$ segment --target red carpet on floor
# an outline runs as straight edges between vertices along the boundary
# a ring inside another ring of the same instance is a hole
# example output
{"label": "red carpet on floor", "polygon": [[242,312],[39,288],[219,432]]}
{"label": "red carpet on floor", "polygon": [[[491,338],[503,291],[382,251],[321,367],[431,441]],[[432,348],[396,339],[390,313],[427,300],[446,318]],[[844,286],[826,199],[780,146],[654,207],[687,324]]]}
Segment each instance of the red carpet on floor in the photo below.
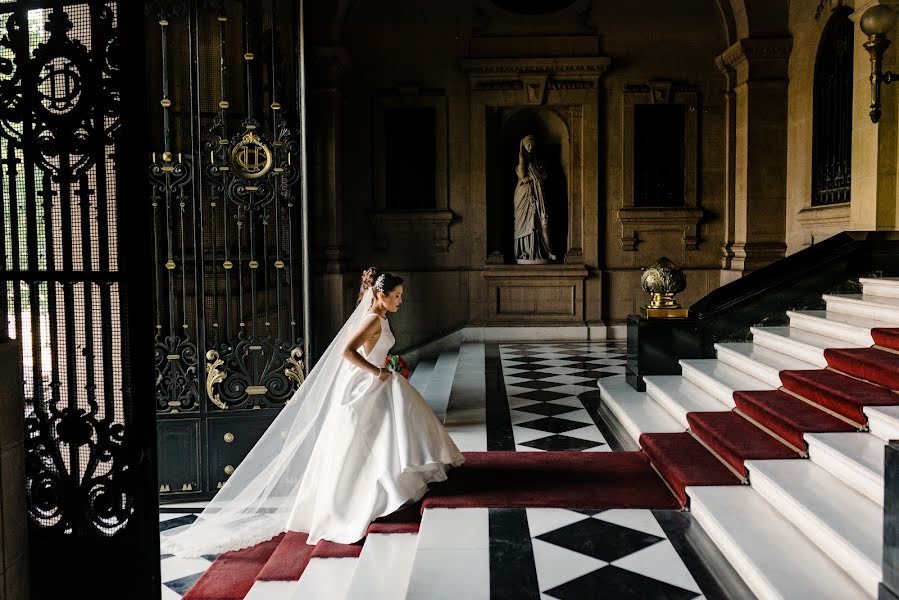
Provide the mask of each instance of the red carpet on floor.
{"label": "red carpet on floor", "polygon": [[[780,376],[784,388],[815,403],[825,407],[860,424],[864,424],[866,419],[863,412],[864,406],[888,405],[899,404],[899,396],[882,387],[854,379],[830,370],[804,370],[802,371],[781,371]],[[888,353],[876,350],[883,355]]]}
{"label": "red carpet on floor", "polygon": [[875,344],[879,346],[895,350],[899,350],[899,328],[874,328],[871,332]]}
{"label": "red carpet on floor", "polygon": [[718,412],[691,412],[686,415],[692,431],[720,456],[745,477],[749,476],[744,464],[744,460],[759,459],[780,459],[799,458],[798,453],[788,447],[737,413],[730,411]]}
{"label": "red carpet on floor", "polygon": [[360,556],[363,546],[363,541],[352,544],[341,544],[325,540],[321,540],[316,545],[312,553],[312,558],[356,558]]}
{"label": "red carpet on floor", "polygon": [[853,348],[851,349],[826,349],[824,355],[828,365],[832,368],[893,390],[899,390],[899,355],[874,348]]}
{"label": "red carpet on floor", "polygon": [[388,534],[395,533],[418,533],[421,522],[421,503],[416,504],[399,510],[389,515],[377,519],[368,527],[368,533]]}
{"label": "red carpet on floor", "polygon": [[298,580],[305,569],[313,553],[314,546],[306,544],[308,534],[298,532],[287,532],[284,537],[267,562],[257,575],[255,579],[263,581],[273,581]]}
{"label": "red carpet on floor", "polygon": [[216,560],[183,597],[183,600],[242,600],[252,587],[256,577],[283,539],[284,533],[275,538],[252,547],[222,554]]}
{"label": "red carpet on floor", "polygon": [[640,446],[677,495],[682,505],[687,506],[686,487],[692,485],[739,485],[740,481],[727,467],[704,447],[689,433],[651,433],[641,435],[639,441]]}
{"label": "red carpet on floor", "polygon": [[805,448],[803,434],[807,432],[846,432],[857,431],[854,426],[823,411],[796,397],[779,390],[770,391],[738,391],[734,393],[734,400],[739,410],[779,435],[799,448]]}
{"label": "red carpet on floor", "polygon": [[433,485],[423,501],[424,508],[450,508],[487,507],[531,508],[546,507],[569,508],[647,508],[678,509],[676,500],[640,452],[465,452],[466,461],[463,466],[450,472],[448,481]]}

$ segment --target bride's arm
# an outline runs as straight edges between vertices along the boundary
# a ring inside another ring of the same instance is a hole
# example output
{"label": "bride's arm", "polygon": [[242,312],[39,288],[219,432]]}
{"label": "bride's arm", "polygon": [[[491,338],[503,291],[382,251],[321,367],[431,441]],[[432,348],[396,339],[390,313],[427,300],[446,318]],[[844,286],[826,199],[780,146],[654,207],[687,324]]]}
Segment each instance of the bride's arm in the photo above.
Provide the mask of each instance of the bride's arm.
{"label": "bride's arm", "polygon": [[357,349],[364,344],[365,341],[380,334],[380,319],[375,318],[373,319],[368,319],[356,333],[347,343],[342,351],[342,356],[354,365],[362,369],[383,380],[390,374],[388,369],[376,367],[363,358],[359,353]]}

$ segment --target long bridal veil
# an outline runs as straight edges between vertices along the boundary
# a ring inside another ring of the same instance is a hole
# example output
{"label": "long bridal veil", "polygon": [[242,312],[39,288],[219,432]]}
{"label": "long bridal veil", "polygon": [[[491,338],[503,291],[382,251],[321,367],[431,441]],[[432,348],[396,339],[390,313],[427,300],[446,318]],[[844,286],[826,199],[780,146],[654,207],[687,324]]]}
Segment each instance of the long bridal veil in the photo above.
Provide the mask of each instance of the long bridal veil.
{"label": "long bridal veil", "polygon": [[256,444],[194,523],[161,536],[161,552],[184,557],[195,557],[248,547],[270,539],[287,530],[287,524],[317,439],[333,399],[344,397],[353,366],[341,356],[342,349],[358,329],[372,301],[373,294],[370,288],[306,379]]}

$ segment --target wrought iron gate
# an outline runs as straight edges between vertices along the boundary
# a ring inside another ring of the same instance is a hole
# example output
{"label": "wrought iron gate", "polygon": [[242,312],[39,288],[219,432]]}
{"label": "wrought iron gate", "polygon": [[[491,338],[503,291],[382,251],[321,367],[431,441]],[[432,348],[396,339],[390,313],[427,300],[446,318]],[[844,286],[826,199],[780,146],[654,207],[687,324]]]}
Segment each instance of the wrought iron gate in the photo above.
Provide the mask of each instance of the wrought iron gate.
{"label": "wrought iron gate", "polygon": [[300,146],[297,133],[298,79],[296,8],[290,0],[265,0],[259,3],[236,0],[158,0],[148,4],[149,53],[162,57],[158,66],[148,70],[154,128],[151,170],[155,265],[153,275],[156,328],[156,408],[158,413],[159,489],[162,499],[209,497],[221,486],[304,378],[300,263]]}
{"label": "wrought iron gate", "polygon": [[131,200],[146,194],[147,184],[134,169],[140,159],[140,125],[135,108],[141,104],[142,64],[141,15],[134,2],[103,0],[23,0],[0,3],[0,278],[5,301],[0,302],[5,333],[21,345],[24,387],[26,478],[32,598],[71,596],[120,597],[124,587],[131,598],[158,598],[158,519],[153,458],[155,421],[151,403],[150,350],[134,342],[136,334],[149,328],[149,281],[138,273],[149,264],[145,223],[135,227],[144,214]]}

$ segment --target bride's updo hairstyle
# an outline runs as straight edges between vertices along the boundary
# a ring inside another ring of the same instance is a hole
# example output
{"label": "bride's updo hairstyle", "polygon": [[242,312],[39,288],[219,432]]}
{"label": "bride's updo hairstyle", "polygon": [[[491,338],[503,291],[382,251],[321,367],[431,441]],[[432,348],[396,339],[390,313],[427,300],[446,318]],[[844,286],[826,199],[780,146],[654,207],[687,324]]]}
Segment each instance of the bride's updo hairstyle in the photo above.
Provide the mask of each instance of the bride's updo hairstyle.
{"label": "bride's updo hairstyle", "polygon": [[362,297],[368,289],[372,288],[375,293],[380,292],[389,293],[398,286],[404,283],[404,279],[398,276],[380,270],[375,267],[370,267],[363,272],[361,279],[361,285],[357,302],[361,301]]}

